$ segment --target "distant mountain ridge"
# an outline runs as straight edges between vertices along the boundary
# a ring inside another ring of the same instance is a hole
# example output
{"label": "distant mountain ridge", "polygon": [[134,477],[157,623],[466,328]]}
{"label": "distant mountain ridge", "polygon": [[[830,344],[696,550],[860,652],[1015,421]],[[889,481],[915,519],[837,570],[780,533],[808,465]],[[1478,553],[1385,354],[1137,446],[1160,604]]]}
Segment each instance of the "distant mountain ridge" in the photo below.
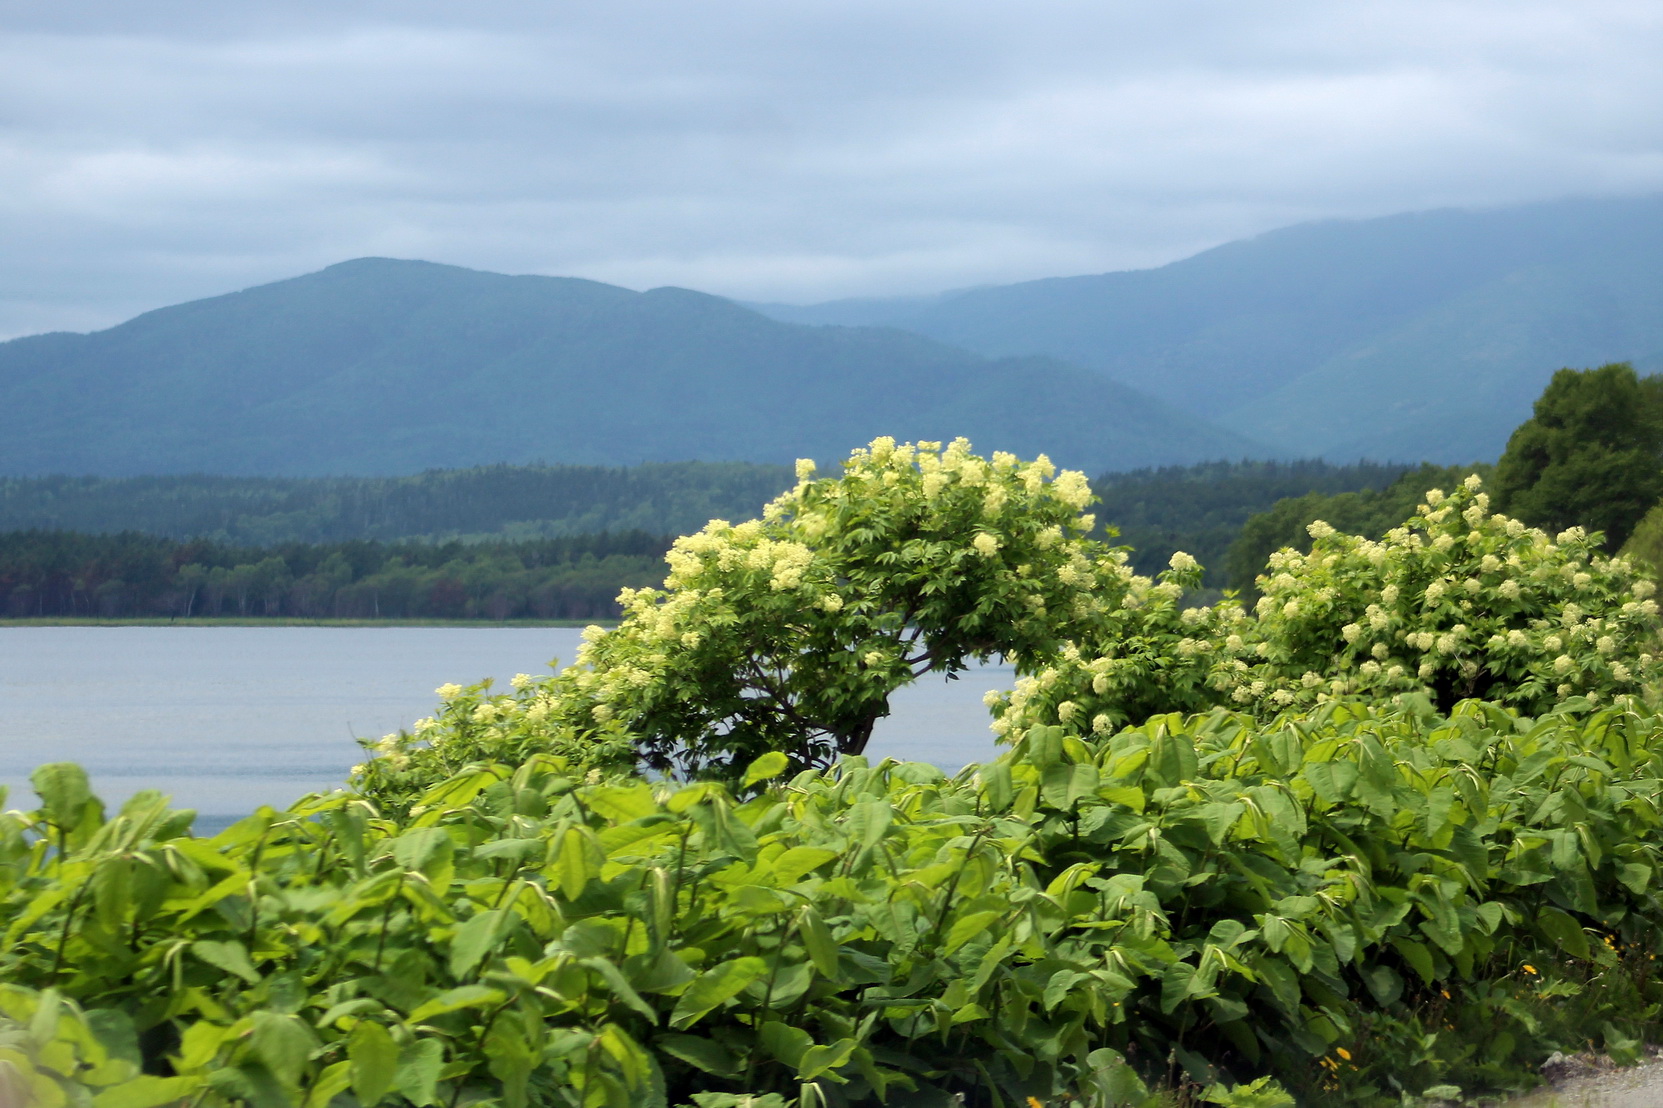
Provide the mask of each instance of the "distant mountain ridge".
{"label": "distant mountain ridge", "polygon": [[8,414],[0,446],[0,474],[387,475],[506,462],[614,465],[689,460],[787,463],[802,455],[829,465],[880,433],[915,439],[969,436],[979,450],[1052,455],[1060,464],[1095,471],[1274,453],[1260,445],[1087,370],[1044,356],[986,357],[893,329],[815,327],[775,321],[718,297],[670,287],[642,293],[575,278],[513,277],[418,261],[361,258],[293,279],[151,312],[103,332],[30,336],[0,344],[0,410]]}
{"label": "distant mountain ridge", "polygon": [[903,300],[847,300],[808,306],[753,305],[796,322],[892,325],[989,355],[1046,354],[1089,368],[1295,456],[1464,462],[1495,457],[1555,369],[1631,359],[1643,372],[1663,370],[1663,197],[1565,201],[1485,211],[1441,210],[1368,220],[1303,224],[1224,245],[1157,269],[1051,279]]}

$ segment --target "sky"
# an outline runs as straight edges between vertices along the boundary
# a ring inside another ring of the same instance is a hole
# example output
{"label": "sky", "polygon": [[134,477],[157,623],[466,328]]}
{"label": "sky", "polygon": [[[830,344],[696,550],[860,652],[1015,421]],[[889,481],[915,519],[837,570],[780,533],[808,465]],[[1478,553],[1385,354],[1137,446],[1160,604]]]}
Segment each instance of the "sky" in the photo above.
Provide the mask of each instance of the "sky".
{"label": "sky", "polygon": [[1222,242],[1305,220],[1663,191],[1663,12],[1656,0],[1368,0],[1307,2],[1048,0],[711,0],[663,2],[282,0],[0,0],[0,336],[107,327],[149,309],[275,280],[362,255],[418,258],[504,272],[582,276],[640,289],[673,284],[746,299],[802,303],[850,296],[895,295],[1163,264]]}

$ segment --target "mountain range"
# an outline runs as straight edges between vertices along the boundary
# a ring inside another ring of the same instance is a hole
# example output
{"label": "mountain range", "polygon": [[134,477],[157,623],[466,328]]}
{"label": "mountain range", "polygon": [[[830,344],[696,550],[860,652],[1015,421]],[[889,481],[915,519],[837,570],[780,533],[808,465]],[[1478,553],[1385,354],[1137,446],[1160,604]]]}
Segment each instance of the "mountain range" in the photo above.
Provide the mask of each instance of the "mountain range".
{"label": "mountain range", "polygon": [[346,262],[309,275],[151,312],[103,332],[35,335],[0,344],[0,474],[380,475],[504,462],[614,465],[691,459],[787,463],[804,456],[829,465],[881,433],[912,440],[968,437],[982,451],[1001,449],[1093,471],[1264,453],[1259,445],[1095,372],[1042,355],[986,356],[889,328],[828,328],[777,321],[721,298],[674,287],[640,292],[573,278],[501,275],[424,262],[369,258]]}
{"label": "mountain range", "polygon": [[1644,371],[1663,370],[1663,197],[1563,201],[1483,211],[1443,210],[1373,219],[1302,224],[1221,246],[1161,268],[1035,281],[920,298],[846,300],[810,306],[751,305],[777,318],[803,323],[891,326],[990,355],[1047,354],[1100,373],[1292,455],[1460,462],[1495,458],[1554,370],[1626,359]]}
{"label": "mountain range", "polygon": [[1663,197],[1567,201],[1488,211],[1449,211],[1305,224],[1226,244],[1161,268],[1044,280],[909,298],[847,300],[815,305],[745,304],[676,287],[639,292],[576,278],[502,275],[419,261],[361,258],[304,276],[147,313],[103,332],[35,335],[0,344],[0,474],[388,475],[507,462],[606,465],[692,460],[786,463],[801,455],[829,464],[880,433],[911,439],[968,436],[980,451],[1002,449],[1096,472],[1224,458],[1311,457],[1456,463],[1495,458],[1554,370],[1628,359],[1644,371],[1663,370]]}

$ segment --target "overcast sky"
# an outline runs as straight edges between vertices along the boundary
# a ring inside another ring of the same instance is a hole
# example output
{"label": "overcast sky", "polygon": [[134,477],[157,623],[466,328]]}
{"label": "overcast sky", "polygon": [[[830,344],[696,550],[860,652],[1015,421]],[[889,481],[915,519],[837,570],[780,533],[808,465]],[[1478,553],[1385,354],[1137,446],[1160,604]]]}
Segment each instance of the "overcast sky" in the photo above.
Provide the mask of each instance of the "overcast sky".
{"label": "overcast sky", "polygon": [[145,309],[278,279],[367,254],[429,259],[500,271],[584,276],[637,288],[674,284],[745,298],[795,301],[903,293],[1160,264],[1223,241],[1306,219],[1663,190],[1663,5],[1654,0],[1351,2],[767,0],[495,0],[490,4],[284,0],[0,0],[0,335],[108,326]]}

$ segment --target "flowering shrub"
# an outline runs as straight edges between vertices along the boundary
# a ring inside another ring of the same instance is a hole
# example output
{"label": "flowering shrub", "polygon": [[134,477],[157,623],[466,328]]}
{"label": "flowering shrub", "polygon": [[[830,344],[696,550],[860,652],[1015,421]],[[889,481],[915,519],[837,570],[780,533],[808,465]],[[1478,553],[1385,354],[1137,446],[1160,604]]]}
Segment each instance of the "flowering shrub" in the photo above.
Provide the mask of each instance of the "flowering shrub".
{"label": "flowering shrub", "polygon": [[[797,767],[828,764],[839,755],[862,751],[893,690],[928,671],[962,671],[971,660],[1004,653],[1030,668],[1058,655],[1068,630],[1111,625],[1122,600],[1139,605],[1150,584],[1127,569],[1124,554],[1087,539],[1096,521],[1083,511],[1092,495],[1082,474],[998,452],[988,461],[970,453],[968,442],[904,444],[882,437],[847,459],[840,477],[815,480],[812,462],[798,463],[799,484],[766,507],[764,518],[735,525],[719,520],[674,544],[664,587],[623,592],[624,619],[616,629],[589,628],[575,665],[508,698],[467,700],[425,736],[437,745],[506,742],[516,750],[533,735],[588,762],[581,745],[599,741],[604,765],[626,733],[646,767],[687,776],[732,774],[768,750],[785,751]],[[409,759],[423,736],[394,737],[385,752]]]}
{"label": "flowering shrub", "polygon": [[1467,697],[1497,701],[1534,716],[1574,696],[1593,706],[1616,696],[1641,694],[1659,675],[1655,586],[1624,560],[1604,557],[1598,536],[1573,527],[1554,538],[1490,511],[1477,476],[1449,495],[1431,489],[1413,518],[1378,542],[1339,533],[1321,521],[1311,524],[1312,552],[1278,551],[1258,583],[1262,594],[1251,616],[1228,601],[1213,609],[1178,612],[1172,587],[1144,615],[1107,620],[1108,637],[1063,648],[1061,658],[994,702],[1001,730],[1014,735],[1037,723],[1059,723],[1077,732],[1103,732],[1155,710],[1194,711],[1215,703],[1268,715],[1345,696],[1384,697],[1424,694],[1445,712]]}
{"label": "flowering shrub", "polygon": [[362,742],[371,757],[351,770],[354,789],[385,812],[406,814],[426,790],[475,763],[494,762],[519,765],[537,752],[558,755],[591,779],[633,772],[638,764],[633,740],[616,721],[588,728],[579,736],[569,729],[549,726],[553,705],[549,681],[520,673],[512,679],[508,692],[496,692],[491,681],[464,687],[450,682],[434,690],[441,701],[434,716],[417,720],[410,730],[387,734],[379,740]]}

